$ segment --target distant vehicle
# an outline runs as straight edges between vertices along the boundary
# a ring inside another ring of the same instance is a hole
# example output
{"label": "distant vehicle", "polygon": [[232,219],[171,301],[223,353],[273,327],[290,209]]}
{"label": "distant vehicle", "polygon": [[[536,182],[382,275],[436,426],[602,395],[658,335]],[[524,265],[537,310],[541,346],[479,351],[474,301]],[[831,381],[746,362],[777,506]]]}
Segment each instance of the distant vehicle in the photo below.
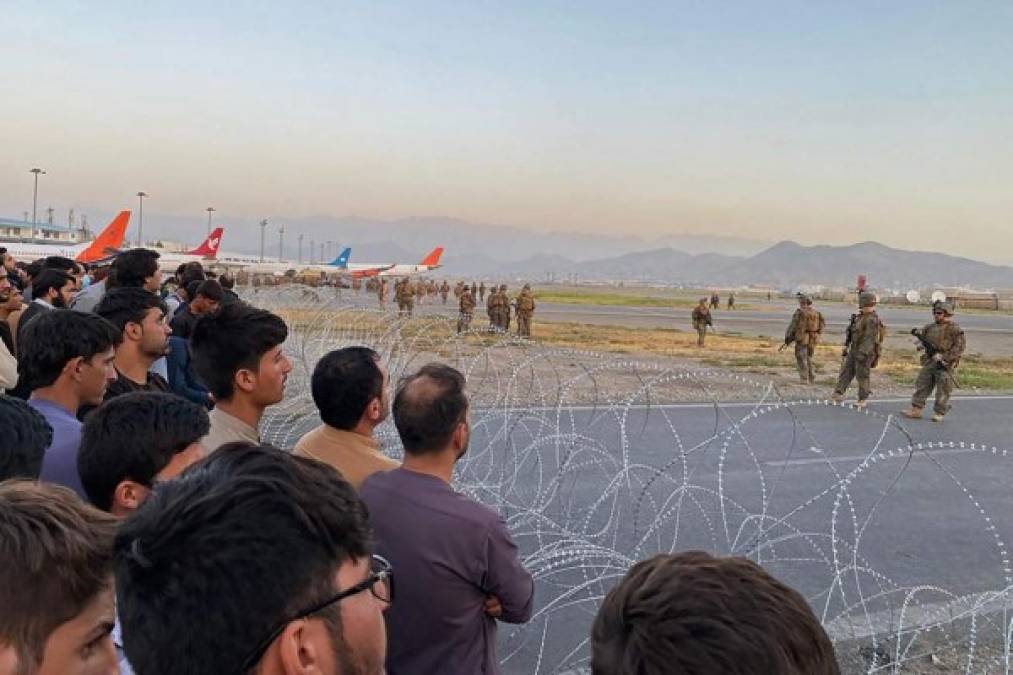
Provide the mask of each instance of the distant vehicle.
{"label": "distant vehicle", "polygon": [[94,240],[73,245],[21,243],[17,242],[1,243],[17,260],[30,261],[50,256],[62,256],[84,263],[97,262],[114,257],[121,249],[132,211],[124,210],[119,213],[98,235]]}

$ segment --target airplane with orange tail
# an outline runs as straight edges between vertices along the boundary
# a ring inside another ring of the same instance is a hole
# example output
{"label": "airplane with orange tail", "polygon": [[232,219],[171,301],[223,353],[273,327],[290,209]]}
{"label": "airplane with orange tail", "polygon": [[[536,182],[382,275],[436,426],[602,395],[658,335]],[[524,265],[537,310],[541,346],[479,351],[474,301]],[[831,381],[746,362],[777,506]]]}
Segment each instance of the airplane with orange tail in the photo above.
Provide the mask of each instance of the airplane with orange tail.
{"label": "airplane with orange tail", "polygon": [[130,219],[131,211],[125,210],[119,213],[98,235],[94,240],[73,245],[21,243],[17,242],[6,243],[0,242],[17,260],[30,261],[50,256],[62,256],[84,263],[94,263],[114,256],[121,250]]}
{"label": "airplane with orange tail", "polygon": [[436,247],[430,252],[417,264],[393,264],[378,275],[382,277],[396,276],[400,277],[426,273],[432,271],[441,267],[440,259],[444,251],[444,247]]}

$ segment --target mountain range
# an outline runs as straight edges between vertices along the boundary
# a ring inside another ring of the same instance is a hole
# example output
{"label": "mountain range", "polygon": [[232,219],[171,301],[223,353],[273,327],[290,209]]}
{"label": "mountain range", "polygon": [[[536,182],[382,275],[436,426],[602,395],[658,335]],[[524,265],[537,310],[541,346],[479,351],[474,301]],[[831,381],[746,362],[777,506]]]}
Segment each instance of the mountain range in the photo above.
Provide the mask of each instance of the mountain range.
{"label": "mountain range", "polygon": [[[416,262],[435,246],[444,245],[443,271],[449,276],[494,279],[620,281],[694,285],[734,285],[757,284],[787,289],[803,285],[854,286],[856,275],[865,274],[874,287],[897,290],[942,286],[970,286],[982,288],[1013,288],[1013,268],[940,253],[901,250],[870,241],[847,246],[804,246],[787,240],[777,243],[742,238],[676,233],[652,238],[634,235],[563,232],[470,222],[452,218],[420,217],[389,220],[349,217],[318,216],[294,219],[273,218],[266,232],[265,253],[277,256],[279,242],[278,225],[284,224],[283,257],[298,259],[297,236],[304,235],[302,260],[309,260],[309,242],[314,240],[319,261],[319,242],[330,241],[332,256],[344,245],[353,246],[352,262]],[[258,251],[260,230],[255,222],[225,215],[215,220],[226,227],[223,249],[254,253]],[[145,231],[156,235],[172,232],[173,237],[202,238],[206,225],[192,219],[145,214]]]}

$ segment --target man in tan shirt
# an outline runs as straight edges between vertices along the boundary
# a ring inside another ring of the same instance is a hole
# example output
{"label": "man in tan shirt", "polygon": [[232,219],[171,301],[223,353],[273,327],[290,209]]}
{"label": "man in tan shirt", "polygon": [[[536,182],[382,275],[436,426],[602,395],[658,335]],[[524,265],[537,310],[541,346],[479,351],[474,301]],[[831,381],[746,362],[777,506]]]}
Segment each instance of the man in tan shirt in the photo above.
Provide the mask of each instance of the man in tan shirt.
{"label": "man in tan shirt", "polygon": [[333,351],[324,356],[316,365],[311,381],[311,390],[323,424],[304,435],[295,445],[294,454],[318,460],[334,467],[357,490],[368,476],[379,471],[388,471],[399,466],[398,462],[382,454],[379,444],[373,437],[374,429],[389,415],[389,375],[378,354],[370,348],[357,346]]}

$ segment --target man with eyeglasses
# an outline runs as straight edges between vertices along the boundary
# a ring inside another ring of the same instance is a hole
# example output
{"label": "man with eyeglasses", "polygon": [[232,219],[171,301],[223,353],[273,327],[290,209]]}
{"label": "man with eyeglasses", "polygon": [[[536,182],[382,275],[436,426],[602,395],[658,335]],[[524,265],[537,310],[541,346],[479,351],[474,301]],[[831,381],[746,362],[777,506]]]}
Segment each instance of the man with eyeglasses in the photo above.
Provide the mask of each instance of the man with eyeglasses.
{"label": "man with eyeglasses", "polygon": [[933,306],[933,323],[928,324],[919,331],[911,331],[919,340],[918,350],[923,351],[920,358],[921,368],[915,382],[916,388],[912,398],[911,408],[902,412],[903,416],[913,419],[920,419],[929,396],[935,390],[934,414],[931,419],[935,422],[942,422],[950,407],[949,401],[954,387],[954,374],[966,346],[965,335],[961,328],[952,319],[954,308],[950,302],[936,302]]}
{"label": "man with eyeglasses", "polygon": [[230,442],[171,482],[157,485],[140,509],[122,525],[115,541],[115,570],[118,608],[125,651],[136,672],[142,675],[220,675],[256,673],[260,675],[379,675],[384,672],[386,638],[382,613],[393,600],[393,572],[385,560],[371,554],[367,511],[347,482],[329,465],[287,454],[270,446]]}

